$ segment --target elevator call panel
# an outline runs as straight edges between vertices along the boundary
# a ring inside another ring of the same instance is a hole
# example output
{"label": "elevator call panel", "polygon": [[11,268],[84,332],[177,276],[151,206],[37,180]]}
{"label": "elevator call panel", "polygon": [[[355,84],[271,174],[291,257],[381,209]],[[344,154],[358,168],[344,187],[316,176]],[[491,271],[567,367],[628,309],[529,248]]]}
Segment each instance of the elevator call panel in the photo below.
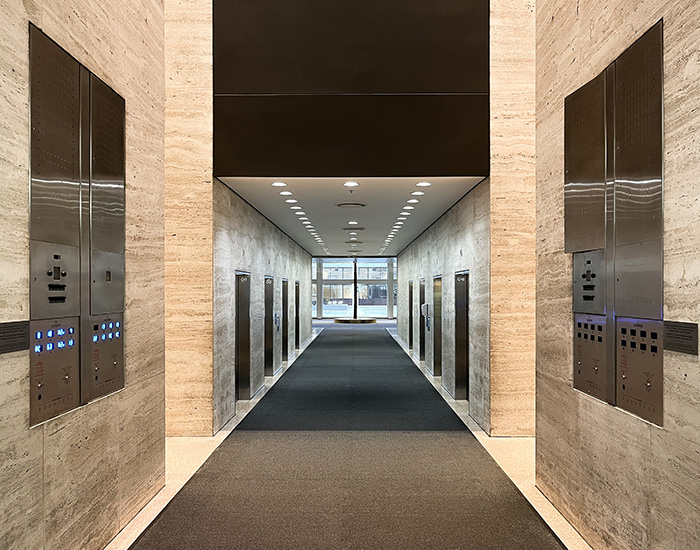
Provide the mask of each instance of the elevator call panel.
{"label": "elevator call panel", "polygon": [[576,314],[574,324],[574,387],[601,400],[606,400],[607,359],[606,355],[607,337],[606,316],[599,315]]}
{"label": "elevator call panel", "polygon": [[122,388],[124,379],[124,275],[125,103],[121,97],[36,27],[30,24],[30,121],[31,125],[30,204],[30,425],[35,425],[98,397]]}

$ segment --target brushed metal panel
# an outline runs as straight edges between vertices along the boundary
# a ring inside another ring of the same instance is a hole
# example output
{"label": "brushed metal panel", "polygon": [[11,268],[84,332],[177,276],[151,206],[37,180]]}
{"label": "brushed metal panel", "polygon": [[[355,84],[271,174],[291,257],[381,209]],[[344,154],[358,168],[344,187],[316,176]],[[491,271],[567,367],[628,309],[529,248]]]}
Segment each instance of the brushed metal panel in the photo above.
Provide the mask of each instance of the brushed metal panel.
{"label": "brushed metal panel", "polygon": [[282,284],[282,358],[283,362],[289,361],[289,331],[288,300],[288,281],[283,279]]}
{"label": "brushed metal panel", "polygon": [[575,314],[573,331],[574,337],[574,355],[573,378],[574,388],[603,401],[608,401],[607,388],[608,369],[607,352],[607,342],[611,334],[609,334],[605,315]]}
{"label": "brushed metal panel", "polygon": [[659,22],[615,61],[615,123],[616,187],[615,191],[616,241],[618,245],[663,238],[662,186],[663,164],[663,22]]}
{"label": "brushed metal panel", "polygon": [[663,426],[663,322],[643,319],[617,318],[617,402],[619,407],[658,425]]}
{"label": "brushed metal panel", "polygon": [[604,250],[595,250],[587,252],[573,253],[573,291],[574,313],[605,314],[606,310],[606,263]]}
{"label": "brushed metal panel", "polygon": [[429,96],[374,95],[366,96],[344,95],[320,96],[297,95],[293,96],[243,96],[214,98],[214,175],[218,177],[233,176],[268,176],[272,174],[284,174],[288,177],[326,177],[333,176],[376,177],[413,176],[417,174],[430,174],[434,176],[487,176],[490,168],[489,135],[489,96],[455,95]]}
{"label": "brushed metal panel", "polygon": [[634,243],[616,247],[615,292],[615,311],[617,316],[652,319],[659,320],[663,319],[663,242],[659,239],[638,243]]}
{"label": "brushed metal panel", "polygon": [[90,306],[92,315],[122,312],[124,311],[125,276],[125,260],[122,254],[92,249],[91,254],[91,281]]}
{"label": "brushed metal panel", "polygon": [[31,319],[48,319],[77,316],[80,312],[80,287],[81,281],[80,258],[80,251],[78,247],[30,240],[30,315]]}
{"label": "brushed metal panel", "polygon": [[270,277],[265,277],[264,292],[264,366],[265,376],[273,376],[274,372],[274,330],[275,326],[274,317],[274,278]]}
{"label": "brushed metal panel", "polygon": [[79,247],[80,205],[80,66],[71,56],[35,27],[30,24],[30,173],[31,177],[30,216],[30,235],[32,239]]}
{"label": "brushed metal panel", "polygon": [[469,385],[469,320],[468,313],[469,297],[468,293],[469,285],[469,273],[457,273],[455,276],[455,399],[460,400],[468,399]]}
{"label": "brushed metal panel", "polygon": [[91,74],[91,175],[90,188],[91,248],[123,254],[125,234],[125,104],[124,99],[96,77]]}
{"label": "brushed metal panel", "polygon": [[488,92],[489,4],[476,0],[384,0],[339,0],[332,2],[321,0],[266,0],[246,1],[214,1],[214,93],[300,93],[473,92]]}
{"label": "brushed metal panel", "polygon": [[251,398],[250,372],[251,344],[250,278],[250,274],[236,274],[236,311],[235,328],[236,332],[235,351],[236,360],[235,365],[235,388],[236,399],[247,400]]}
{"label": "brushed metal panel", "polygon": [[604,248],[606,231],[606,184],[606,135],[605,72],[565,98],[565,251],[574,252]]}
{"label": "brushed metal panel", "polygon": [[420,311],[419,334],[419,361],[425,361],[425,337],[426,327],[428,320],[424,314],[422,306],[425,302],[425,280],[421,279],[419,282],[419,303]]}
{"label": "brushed metal panel", "polygon": [[79,319],[75,317],[34,321],[30,321],[30,425],[33,426],[74,408],[80,406],[79,341]]}
{"label": "brushed metal panel", "polygon": [[296,350],[300,349],[300,288],[299,283],[297,280],[295,283],[295,303],[294,308],[295,338],[295,348]]}
{"label": "brushed metal panel", "polygon": [[409,281],[408,288],[408,325],[409,329],[408,336],[408,346],[411,351],[413,348],[413,335],[414,325],[413,321],[414,317],[413,312],[413,281]]}
{"label": "brushed metal panel", "polygon": [[433,376],[442,376],[442,277],[435,277],[433,280]]}
{"label": "brushed metal panel", "polygon": [[124,326],[123,314],[119,313],[104,315],[95,315],[85,318],[82,327],[81,402],[85,403],[124,388],[125,383]]}

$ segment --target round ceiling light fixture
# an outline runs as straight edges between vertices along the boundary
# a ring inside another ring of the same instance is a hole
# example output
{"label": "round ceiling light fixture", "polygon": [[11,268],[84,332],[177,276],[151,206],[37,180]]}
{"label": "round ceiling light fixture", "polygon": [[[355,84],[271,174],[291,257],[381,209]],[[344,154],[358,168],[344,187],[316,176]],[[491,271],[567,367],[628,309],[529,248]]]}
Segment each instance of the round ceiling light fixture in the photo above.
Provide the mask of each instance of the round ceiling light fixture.
{"label": "round ceiling light fixture", "polygon": [[[403,206],[404,210],[412,210],[416,208],[413,206]],[[416,202],[418,202],[417,200]]]}
{"label": "round ceiling light fixture", "polygon": [[415,191],[410,193],[412,194],[410,195],[415,196],[421,196],[425,195],[425,193],[421,191]]}
{"label": "round ceiling light fixture", "polygon": [[348,181],[343,184],[346,187],[356,187],[360,184],[354,181]]}
{"label": "round ceiling light fixture", "polygon": [[[406,202],[410,204],[415,204],[421,202],[417,199],[410,199],[406,201]],[[287,202],[289,202],[288,200]]]}
{"label": "round ceiling light fixture", "polygon": [[400,214],[402,216],[410,216],[411,214],[411,212],[402,211]]}
{"label": "round ceiling light fixture", "polygon": [[398,226],[405,224],[403,223],[405,222],[400,221],[395,222],[396,225],[395,226],[399,225]]}
{"label": "round ceiling light fixture", "polygon": [[408,218],[404,217],[398,217],[397,220],[402,221],[406,220]]}
{"label": "round ceiling light fixture", "polygon": [[303,221],[302,224],[305,225],[311,225],[311,222],[307,220],[308,221]]}
{"label": "round ceiling light fixture", "polygon": [[283,191],[279,192],[279,195],[285,196],[289,196],[293,195],[293,192],[289,191]]}
{"label": "round ceiling light fixture", "polygon": [[360,223],[357,221],[347,221],[348,225],[357,225]]}
{"label": "round ceiling light fixture", "polygon": [[415,185],[418,187],[428,187],[432,185],[430,182],[424,181],[425,182],[420,182]]}
{"label": "round ceiling light fixture", "polygon": [[291,206],[290,209],[295,210],[300,210],[303,208],[300,206]]}
{"label": "round ceiling light fixture", "polygon": [[285,202],[291,204],[292,204],[299,202],[295,199],[286,199]]}
{"label": "round ceiling light fixture", "polygon": [[287,185],[286,183],[277,181],[279,182],[273,182],[271,185],[275,187],[286,187]]}

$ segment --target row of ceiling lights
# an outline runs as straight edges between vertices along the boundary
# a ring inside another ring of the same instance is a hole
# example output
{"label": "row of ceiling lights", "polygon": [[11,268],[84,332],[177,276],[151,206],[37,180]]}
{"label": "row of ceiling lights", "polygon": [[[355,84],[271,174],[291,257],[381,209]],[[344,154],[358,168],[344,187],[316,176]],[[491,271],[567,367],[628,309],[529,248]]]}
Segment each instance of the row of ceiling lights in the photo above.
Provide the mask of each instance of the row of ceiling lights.
{"label": "row of ceiling lights", "polygon": [[[319,246],[326,254],[330,254],[330,251],[327,247],[324,241],[317,232],[314,226],[296,199],[291,198],[294,193],[288,190],[283,190],[278,193],[285,198],[285,203],[289,204],[291,209],[298,218],[297,218],[314,239]],[[277,181],[272,183],[273,187],[283,188],[288,187],[286,183]]]}
{"label": "row of ceiling lights", "polygon": [[[407,203],[403,208],[393,225],[386,238],[379,250],[379,254],[383,254],[392,242],[395,236],[403,226],[405,222],[412,213],[411,211],[415,209],[415,205],[421,201],[417,197],[425,195],[425,192],[421,190],[410,192],[411,197],[405,202]],[[430,182],[424,181],[416,184],[417,187],[422,188],[426,188],[432,185]]]}

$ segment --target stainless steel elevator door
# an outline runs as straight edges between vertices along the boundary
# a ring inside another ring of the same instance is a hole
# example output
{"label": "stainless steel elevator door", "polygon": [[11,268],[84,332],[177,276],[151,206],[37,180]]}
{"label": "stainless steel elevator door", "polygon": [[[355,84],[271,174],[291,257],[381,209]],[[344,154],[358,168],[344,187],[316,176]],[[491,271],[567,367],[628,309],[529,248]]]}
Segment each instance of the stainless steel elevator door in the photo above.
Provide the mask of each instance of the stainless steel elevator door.
{"label": "stainless steel elevator door", "polygon": [[413,281],[409,281],[408,286],[408,346],[411,351],[413,348],[413,334],[414,328],[413,317]]}
{"label": "stainless steel elevator door", "polygon": [[421,310],[420,315],[419,338],[419,360],[424,362],[425,358],[425,339],[426,317],[424,314],[422,306],[425,302],[425,280],[421,279],[419,282],[419,302]]}
{"label": "stainless steel elevator door", "polygon": [[469,339],[468,332],[469,328],[468,309],[468,293],[469,277],[468,273],[457,273],[455,276],[455,399],[460,400],[464,400],[468,398],[469,383]]}
{"label": "stainless steel elevator door", "polygon": [[235,325],[236,339],[235,344],[236,350],[235,355],[236,359],[235,370],[235,392],[236,400],[242,399],[246,400],[250,399],[250,355],[251,337],[250,330],[251,326],[250,297],[250,274],[236,274],[236,316]]}
{"label": "stainless steel elevator door", "polygon": [[300,288],[299,281],[295,281],[295,298],[294,309],[295,313],[294,317],[295,327],[295,350],[300,349]]}
{"label": "stainless steel elevator door", "polygon": [[288,281],[283,279],[282,284],[282,361],[288,361],[289,357],[288,349],[289,347],[289,327],[288,304]]}
{"label": "stainless steel elevator door", "polygon": [[273,376],[274,372],[274,278],[270,277],[265,277],[264,294],[264,370],[265,376]]}
{"label": "stainless steel elevator door", "polygon": [[435,277],[433,283],[433,329],[433,376],[442,376],[442,277]]}

